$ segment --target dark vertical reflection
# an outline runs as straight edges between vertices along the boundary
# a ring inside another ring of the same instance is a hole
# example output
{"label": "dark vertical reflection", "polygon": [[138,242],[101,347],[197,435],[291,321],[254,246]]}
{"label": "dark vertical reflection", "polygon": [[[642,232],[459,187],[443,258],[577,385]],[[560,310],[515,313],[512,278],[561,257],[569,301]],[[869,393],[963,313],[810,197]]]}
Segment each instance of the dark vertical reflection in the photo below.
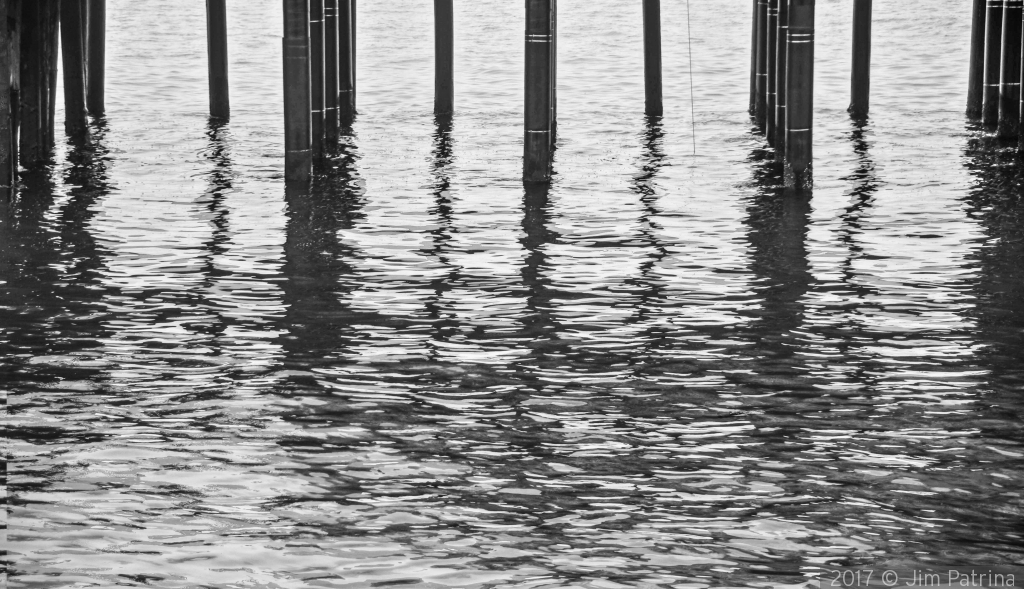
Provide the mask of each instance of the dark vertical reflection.
{"label": "dark vertical reflection", "polygon": [[339,231],[351,229],[363,215],[364,193],[357,174],[358,153],[352,134],[341,137],[339,149],[326,174],[318,177],[310,188],[288,188],[286,192],[287,220],[283,290],[286,308],[285,326],[287,331],[282,344],[286,356],[285,363],[291,369],[309,371],[331,363],[348,352],[345,339],[354,323],[379,321],[376,315],[353,312],[348,301],[348,294],[356,288],[352,260],[359,255],[356,249],[339,238]]}
{"label": "dark vertical reflection", "polygon": [[549,185],[526,183],[524,187],[523,214],[523,236],[520,241],[526,251],[526,257],[520,273],[523,285],[526,290],[526,312],[521,320],[524,330],[523,335],[528,338],[537,356],[545,356],[547,352],[562,348],[556,335],[560,327],[552,312],[552,301],[558,296],[546,271],[550,268],[548,247],[558,240],[560,235],[551,228],[553,216]]}
{"label": "dark vertical reflection", "polygon": [[[458,267],[449,259],[452,249],[451,241],[457,229],[454,223],[453,196],[451,192],[451,168],[453,161],[453,123],[451,115],[438,115],[435,119],[434,143],[432,153],[432,169],[433,183],[431,190],[435,202],[429,211],[438,224],[430,231],[431,246],[426,253],[436,259],[448,272],[431,280],[432,297],[427,300],[426,307],[427,315],[434,326],[434,338],[445,342],[458,331],[458,320],[451,314],[445,314],[444,300],[459,277]],[[437,356],[434,350],[431,356]]]}
{"label": "dark vertical reflection", "polygon": [[1024,179],[1016,151],[1003,149],[1004,143],[977,133],[969,139],[965,151],[964,163],[973,181],[964,202],[967,215],[979,224],[985,235],[983,242],[967,261],[976,274],[973,291],[975,303],[972,315],[975,325],[972,339],[977,346],[974,359],[986,374],[978,393],[975,413],[969,427],[978,429],[978,441],[984,440],[987,446],[973,450],[984,457],[985,473],[995,473],[994,484],[972,485],[972,511],[951,531],[954,541],[987,547],[989,553],[1011,563],[1024,552],[1024,539],[1020,534],[1020,513],[1007,505],[1007,488],[1020,488],[1020,474],[1024,464],[1021,441],[1024,406],[1021,392],[1024,387],[1024,194],[1021,189]]}
{"label": "dark vertical reflection", "polygon": [[[100,202],[109,194],[108,151],[105,146],[106,124],[101,118],[92,127],[92,138],[84,144],[73,145],[59,180],[66,188],[67,197],[59,198],[63,190],[54,182],[56,173],[52,168],[31,169],[22,178],[22,189],[14,200],[0,199],[0,380],[11,394],[7,405],[10,412],[20,412],[42,401],[34,393],[75,383],[79,390],[93,390],[105,381],[101,369],[85,361],[110,333],[103,327],[107,311],[103,299],[108,294],[101,281],[108,252],[97,242],[90,228]],[[40,427],[26,432],[11,427],[10,436],[28,439],[60,435]],[[49,411],[69,410],[76,402],[71,396],[44,402]]]}
{"label": "dark vertical reflection", "polygon": [[[666,163],[667,157],[663,149],[664,131],[661,117],[646,117],[642,134],[643,148],[639,162],[640,171],[634,176],[631,188],[637,195],[641,205],[640,234],[649,254],[640,266],[638,276],[627,283],[637,288],[640,294],[635,313],[629,322],[644,324],[658,305],[664,298],[666,288],[663,280],[659,279],[657,272],[659,265],[670,253],[660,234],[662,228],[657,220],[661,212],[656,184],[657,176]],[[628,361],[639,372],[643,372],[648,360],[647,353],[653,348],[660,347],[671,335],[662,327],[649,327],[644,335],[644,354],[631,354]]]}
{"label": "dark vertical reflection", "polygon": [[759,149],[751,157],[757,190],[749,203],[745,222],[750,252],[750,270],[755,279],[757,292],[761,302],[759,310],[754,313],[759,321],[753,328],[765,356],[781,359],[791,358],[794,352],[793,331],[802,324],[804,316],[803,298],[813,282],[805,240],[807,234],[812,194],[810,190],[786,187],[771,152]]}

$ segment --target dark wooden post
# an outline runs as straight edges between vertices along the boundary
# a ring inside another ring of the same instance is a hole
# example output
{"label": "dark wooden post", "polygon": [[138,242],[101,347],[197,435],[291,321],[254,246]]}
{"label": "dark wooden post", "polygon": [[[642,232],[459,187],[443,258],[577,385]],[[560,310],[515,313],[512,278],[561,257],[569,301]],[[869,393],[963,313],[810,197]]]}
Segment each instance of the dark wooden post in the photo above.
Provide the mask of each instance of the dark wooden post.
{"label": "dark wooden post", "polygon": [[662,116],[664,112],[663,105],[662,56],[661,9],[660,0],[643,0],[644,65],[645,71],[645,112],[647,116]]}
{"label": "dark wooden post", "polygon": [[968,88],[967,109],[966,115],[971,118],[980,118],[982,113],[984,82],[985,36],[985,21],[987,0],[973,0],[970,64]]}
{"label": "dark wooden post", "polygon": [[47,151],[51,154],[55,145],[57,90],[60,57],[59,53],[60,41],[60,14],[61,0],[43,0],[47,12],[45,18],[46,27],[45,34],[45,47],[47,66],[46,89],[48,96],[48,104],[45,127]]}
{"label": "dark wooden post", "polygon": [[1020,123],[1021,95],[1020,83],[1021,77],[1022,4],[1024,0],[1004,0],[1002,43],[1000,77],[998,126],[997,131],[998,136],[1004,138],[1014,138],[1018,135]]}
{"label": "dark wooden post", "polygon": [[552,169],[551,112],[552,82],[551,67],[552,37],[551,0],[526,0],[525,81],[524,182],[548,182],[551,178]]}
{"label": "dark wooden post", "polygon": [[0,0],[0,54],[0,191],[7,192],[14,186],[15,179],[16,146],[14,140],[16,133],[12,97],[14,93],[12,85],[14,60],[13,49],[11,41],[14,32],[9,29],[10,16],[10,0]]}
{"label": "dark wooden post", "polygon": [[558,122],[557,115],[557,33],[558,29],[557,22],[557,0],[551,0],[551,80],[550,84],[551,90],[551,142],[553,151],[556,143]]}
{"label": "dark wooden post", "polygon": [[984,125],[991,128],[998,124],[1000,74],[1001,66],[1002,18],[1004,4],[1003,0],[988,0],[986,9],[985,60],[983,108],[982,119]]}
{"label": "dark wooden post", "polygon": [[325,45],[324,0],[310,0],[310,57],[311,79],[311,148],[314,161],[318,161],[322,158],[324,151],[324,140],[325,72]]}
{"label": "dark wooden post", "polygon": [[74,141],[81,142],[88,138],[88,115],[86,109],[85,35],[84,0],[61,0],[60,24],[63,71],[65,115],[65,132]]}
{"label": "dark wooden post", "polygon": [[771,145],[775,145],[775,118],[777,78],[776,80],[777,64],[778,16],[778,0],[769,0],[768,7],[768,20],[766,52],[767,58],[766,103],[765,129],[767,142]]}
{"label": "dark wooden post", "polygon": [[18,151],[21,164],[27,167],[34,167],[46,161],[49,154],[45,130],[48,103],[46,58],[43,50],[45,35],[45,18],[44,1],[28,0],[22,3],[21,18],[21,35],[19,52],[21,56],[20,69],[21,92],[19,110],[20,118],[19,147]]}
{"label": "dark wooden post", "polygon": [[755,49],[757,56],[756,90],[754,115],[758,125],[763,125],[765,121],[767,92],[767,57],[766,53],[767,45],[767,0],[758,0],[757,41]]}
{"label": "dark wooden post", "polygon": [[434,110],[435,114],[440,116],[453,114],[454,108],[454,13],[453,0],[434,0],[435,28],[435,101]]}
{"label": "dark wooden post", "polygon": [[339,0],[324,0],[324,33],[325,37],[324,46],[325,57],[324,62],[325,71],[324,80],[324,125],[325,141],[328,146],[336,145],[339,135],[339,47],[338,10]]}
{"label": "dark wooden post", "polygon": [[338,110],[340,119],[343,125],[351,125],[356,114],[355,105],[355,4],[354,0],[338,0],[338,26],[339,72],[338,76],[339,88]]}
{"label": "dark wooden post", "polygon": [[309,182],[312,165],[311,142],[309,38],[309,9],[308,0],[284,0],[284,27],[283,50],[285,130],[285,147],[286,151],[285,172],[286,181],[296,183]]}
{"label": "dark wooden post", "polygon": [[775,148],[775,160],[782,164],[785,160],[787,131],[787,87],[788,83],[787,68],[789,17],[789,6],[790,0],[779,0],[777,52],[776,59],[777,66],[776,77]]}
{"label": "dark wooden post", "polygon": [[757,85],[757,71],[758,39],[759,23],[758,19],[759,15],[759,0],[752,0],[753,12],[752,11],[751,45],[750,88],[750,93],[748,110],[749,114],[754,115],[756,111]]}
{"label": "dark wooden post", "polygon": [[787,117],[787,162],[800,183],[804,180],[802,176],[812,165],[813,90],[815,29],[815,0],[791,0],[789,10],[788,60]]}
{"label": "dark wooden post", "polygon": [[854,117],[861,118],[868,116],[870,101],[870,77],[872,38],[872,0],[854,0],[851,93],[851,104],[848,110]]}
{"label": "dark wooden post", "polygon": [[212,118],[225,119],[230,117],[228,61],[227,20],[226,0],[207,0],[208,52],[208,68],[210,113]]}
{"label": "dark wooden post", "polygon": [[88,72],[87,107],[89,113],[93,116],[103,116],[105,109],[105,58],[106,24],[106,0],[89,0],[89,5],[88,56],[87,55]]}

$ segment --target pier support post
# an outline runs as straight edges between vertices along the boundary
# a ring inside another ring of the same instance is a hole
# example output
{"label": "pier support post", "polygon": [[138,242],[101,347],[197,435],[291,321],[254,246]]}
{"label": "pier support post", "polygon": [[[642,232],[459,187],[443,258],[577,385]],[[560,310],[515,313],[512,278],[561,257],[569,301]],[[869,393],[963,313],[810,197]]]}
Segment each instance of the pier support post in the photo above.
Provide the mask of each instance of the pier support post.
{"label": "pier support post", "polygon": [[1017,138],[1020,125],[1021,91],[1022,11],[1024,0],[1004,0],[1004,6],[1002,28],[1002,42],[999,95],[999,107],[997,135],[1002,138]]}
{"label": "pier support post", "polygon": [[210,111],[211,117],[218,119],[229,119],[230,113],[228,62],[227,20],[226,0],[207,0],[208,58],[208,68]]}
{"label": "pier support post", "polygon": [[332,147],[337,144],[339,133],[339,44],[338,11],[339,0],[324,0],[324,105],[324,124],[325,144]]}
{"label": "pier support post", "polygon": [[551,0],[526,0],[525,81],[524,182],[549,182],[552,174],[552,67],[552,21]]}
{"label": "pier support post", "polygon": [[323,156],[324,150],[324,116],[325,94],[325,53],[324,0],[309,0],[310,6],[310,57],[311,79],[311,142],[312,156],[315,162],[320,160]]}
{"label": "pier support post", "polygon": [[61,0],[60,23],[61,44],[63,71],[65,115],[65,130],[71,141],[82,142],[88,138],[88,116],[86,108],[86,74],[85,33],[86,22],[84,10],[86,8],[82,0]]}
{"label": "pier support post", "polygon": [[789,10],[788,61],[787,116],[787,162],[795,176],[798,184],[803,183],[805,174],[812,165],[813,90],[815,34],[815,0],[791,0]]}
{"label": "pier support post", "polygon": [[[15,184],[17,167],[17,147],[16,143],[17,131],[15,113],[17,93],[13,83],[17,66],[16,59],[16,48],[14,47],[16,20],[17,16],[12,9],[16,9],[10,0],[0,0],[0,62],[0,198],[6,195]],[[15,27],[8,27],[13,23]]]}
{"label": "pier support post", "polygon": [[985,25],[987,0],[973,0],[971,39],[970,59],[967,106],[966,114],[969,118],[976,119],[981,117],[982,112],[984,85],[985,46]]}
{"label": "pier support post", "polygon": [[292,183],[304,183],[310,180],[312,168],[311,142],[309,36],[309,7],[308,0],[284,0],[283,76],[284,81],[285,141],[285,180]]}
{"label": "pier support post", "polygon": [[748,113],[754,116],[756,107],[757,87],[757,62],[758,34],[759,0],[752,0],[753,9],[752,14],[751,41],[750,89]]}
{"label": "pier support post", "polygon": [[551,138],[552,150],[554,150],[557,139],[557,129],[558,125],[557,108],[558,99],[557,86],[557,63],[558,33],[557,4],[558,0],[550,0],[551,8],[551,56],[550,60],[551,66]]}
{"label": "pier support post", "polygon": [[643,0],[644,65],[645,75],[645,112],[647,116],[663,116],[662,43],[661,20],[661,0]]}
{"label": "pier support post", "polygon": [[105,57],[106,35],[106,0],[88,0],[89,4],[88,32],[87,41],[88,46],[87,107],[89,114],[95,117],[104,115],[105,109]]}
{"label": "pier support post", "polygon": [[435,30],[435,96],[434,113],[438,116],[444,116],[451,115],[454,110],[454,13],[453,0],[434,0]]}
{"label": "pier support post", "polygon": [[18,154],[21,164],[26,167],[34,167],[46,162],[50,156],[52,135],[46,127],[53,121],[49,116],[50,94],[50,83],[47,33],[50,29],[47,22],[48,15],[52,12],[48,5],[56,0],[25,0],[21,7],[21,34],[19,47],[21,92],[18,110],[20,121]]}
{"label": "pier support post", "polygon": [[768,7],[767,53],[766,105],[765,128],[766,139],[769,145],[774,145],[776,136],[775,121],[777,82],[776,76],[777,68],[778,16],[778,8],[779,0],[769,0]]}
{"label": "pier support post", "polygon": [[788,49],[789,13],[790,0],[779,0],[776,66],[776,101],[775,124],[775,161],[782,164],[785,160],[787,131],[787,98],[788,70],[787,63]]}
{"label": "pier support post", "polygon": [[763,125],[765,121],[767,92],[767,11],[768,5],[767,0],[758,0],[757,33],[757,38],[754,50],[756,54],[756,89],[754,112],[755,119],[758,125]]}
{"label": "pier support post", "polygon": [[1002,21],[1004,0],[988,0],[986,8],[985,57],[984,76],[984,89],[982,119],[983,124],[989,128],[994,128],[998,122],[1000,77],[1001,65]]}
{"label": "pier support post", "polygon": [[46,91],[48,95],[48,106],[45,126],[47,150],[51,156],[55,143],[57,88],[60,56],[59,52],[60,42],[60,16],[61,0],[49,0],[44,2],[46,12],[45,21],[46,25],[45,34],[45,49],[47,73],[46,80]]}
{"label": "pier support post", "polygon": [[854,0],[852,65],[851,88],[851,103],[848,110],[854,118],[868,117],[870,102],[871,62],[872,40],[872,0]]}
{"label": "pier support post", "polygon": [[342,125],[351,125],[356,114],[355,53],[355,8],[355,0],[338,0],[338,58],[339,66],[338,83],[339,87],[338,110],[338,115]]}

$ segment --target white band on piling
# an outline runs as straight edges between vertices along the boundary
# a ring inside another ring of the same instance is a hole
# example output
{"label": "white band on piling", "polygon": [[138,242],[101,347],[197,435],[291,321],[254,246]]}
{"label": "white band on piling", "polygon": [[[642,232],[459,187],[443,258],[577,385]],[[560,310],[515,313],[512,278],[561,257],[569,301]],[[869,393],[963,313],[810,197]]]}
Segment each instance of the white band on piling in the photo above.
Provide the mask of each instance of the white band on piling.
{"label": "white band on piling", "polygon": [[809,132],[813,129],[807,128],[803,129],[791,129],[787,130],[791,133],[802,132]]}

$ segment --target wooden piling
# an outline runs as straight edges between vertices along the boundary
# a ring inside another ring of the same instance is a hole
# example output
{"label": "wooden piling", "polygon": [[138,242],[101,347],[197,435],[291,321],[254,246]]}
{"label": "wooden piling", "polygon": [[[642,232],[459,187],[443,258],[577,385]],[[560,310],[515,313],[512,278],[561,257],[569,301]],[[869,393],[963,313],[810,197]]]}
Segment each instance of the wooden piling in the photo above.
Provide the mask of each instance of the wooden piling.
{"label": "wooden piling", "polygon": [[283,0],[284,18],[283,58],[285,128],[285,180],[294,183],[304,183],[310,180],[312,168],[310,100],[309,25],[309,0]]}
{"label": "wooden piling", "polygon": [[325,45],[324,0],[309,0],[310,10],[310,58],[311,80],[311,148],[314,161],[318,161],[323,157],[325,136],[324,129],[325,81]]}
{"label": "wooden piling", "polygon": [[551,88],[551,142],[553,151],[556,144],[558,123],[557,114],[557,50],[558,44],[557,40],[558,34],[557,4],[558,0],[551,0],[551,76],[550,86]]}
{"label": "wooden piling", "polygon": [[1004,138],[1016,138],[1019,134],[1021,101],[1021,72],[1022,8],[1024,8],[1024,0],[1004,0],[1001,61],[997,136]]}
{"label": "wooden piling", "polygon": [[872,34],[872,0],[854,0],[851,93],[851,103],[848,110],[854,118],[863,118],[868,116],[870,103],[870,98]]}
{"label": "wooden piling", "polygon": [[1002,19],[1004,4],[1003,0],[988,0],[986,7],[985,60],[984,73],[984,87],[982,121],[985,126],[991,128],[995,127],[998,123],[999,101],[999,93],[1001,66]]}
{"label": "wooden piling", "polygon": [[524,149],[524,182],[549,182],[552,174],[551,107],[552,24],[550,0],[526,0],[525,71],[525,126]]}
{"label": "wooden piling", "polygon": [[753,116],[756,111],[757,85],[757,56],[759,23],[758,19],[759,15],[759,0],[752,0],[753,9],[752,14],[751,39],[751,54],[750,77],[750,91],[748,113]]}
{"label": "wooden piling", "polygon": [[44,45],[45,49],[47,73],[46,88],[48,99],[45,128],[47,149],[51,154],[55,145],[57,90],[60,57],[59,53],[60,41],[60,16],[61,0],[43,0],[46,11],[45,21],[46,25]]}
{"label": "wooden piling", "polygon": [[777,67],[778,6],[779,0],[769,0],[768,7],[768,21],[766,50],[767,54],[766,105],[765,128],[766,139],[769,145],[775,145],[775,118],[777,81],[776,77]]}
{"label": "wooden piling", "polygon": [[[13,90],[12,86],[14,59],[12,43],[10,41],[13,35],[9,27],[11,12],[10,0],[0,0],[0,31],[2,35],[0,39],[0,191],[7,192],[14,186],[16,174],[15,162],[16,158],[16,146],[14,140],[16,133],[12,103]],[[0,197],[6,196],[0,193]]]}
{"label": "wooden piling", "polygon": [[787,119],[786,160],[799,185],[806,181],[805,175],[812,163],[813,92],[815,28],[815,0],[791,0],[789,10],[788,58]]}
{"label": "wooden piling", "polygon": [[105,111],[105,56],[106,34],[106,0],[88,0],[89,4],[88,35],[88,54],[87,58],[88,68],[87,108],[90,115],[95,117],[102,116]]}
{"label": "wooden piling", "polygon": [[782,164],[785,160],[787,127],[787,86],[788,82],[787,71],[787,57],[789,21],[789,6],[790,0],[779,0],[777,52],[776,59],[776,101],[775,124],[775,161]]}
{"label": "wooden piling", "polygon": [[339,43],[338,12],[339,0],[324,0],[324,33],[325,37],[324,48],[325,55],[324,64],[325,69],[324,82],[324,130],[326,146],[332,147],[337,144],[339,133]]}
{"label": "wooden piling", "polygon": [[65,120],[65,132],[72,141],[81,142],[88,138],[88,116],[86,108],[85,33],[85,6],[83,0],[61,0],[60,27],[64,90]]}
{"label": "wooden piling", "polygon": [[28,0],[22,4],[21,17],[21,35],[19,52],[22,58],[20,62],[20,73],[21,87],[19,111],[20,117],[19,142],[18,153],[21,164],[27,168],[34,167],[45,162],[49,154],[45,130],[48,104],[46,56],[43,50],[45,34],[45,0],[39,1]]}
{"label": "wooden piling", "polygon": [[228,119],[230,115],[228,52],[227,29],[227,17],[226,0],[207,0],[208,77],[209,81],[209,90],[210,112],[211,117],[218,119]]}
{"label": "wooden piling", "polygon": [[338,82],[339,86],[338,115],[342,125],[351,125],[356,114],[355,61],[355,0],[338,0],[338,56],[339,67]]}
{"label": "wooden piling", "polygon": [[644,67],[645,71],[645,115],[650,116],[660,116],[664,115],[663,100],[662,55],[661,10],[661,0],[643,0]]}
{"label": "wooden piling", "polygon": [[767,45],[767,0],[758,0],[757,35],[757,40],[755,47],[757,67],[754,116],[758,125],[763,125],[765,121],[767,92],[767,57],[766,53]]}
{"label": "wooden piling", "polygon": [[980,118],[982,114],[984,87],[985,41],[985,24],[987,0],[973,0],[970,61],[967,106],[966,115],[973,119]]}
{"label": "wooden piling", "polygon": [[435,30],[435,98],[434,111],[435,115],[443,116],[452,114],[454,110],[454,11],[453,0],[434,0]]}

